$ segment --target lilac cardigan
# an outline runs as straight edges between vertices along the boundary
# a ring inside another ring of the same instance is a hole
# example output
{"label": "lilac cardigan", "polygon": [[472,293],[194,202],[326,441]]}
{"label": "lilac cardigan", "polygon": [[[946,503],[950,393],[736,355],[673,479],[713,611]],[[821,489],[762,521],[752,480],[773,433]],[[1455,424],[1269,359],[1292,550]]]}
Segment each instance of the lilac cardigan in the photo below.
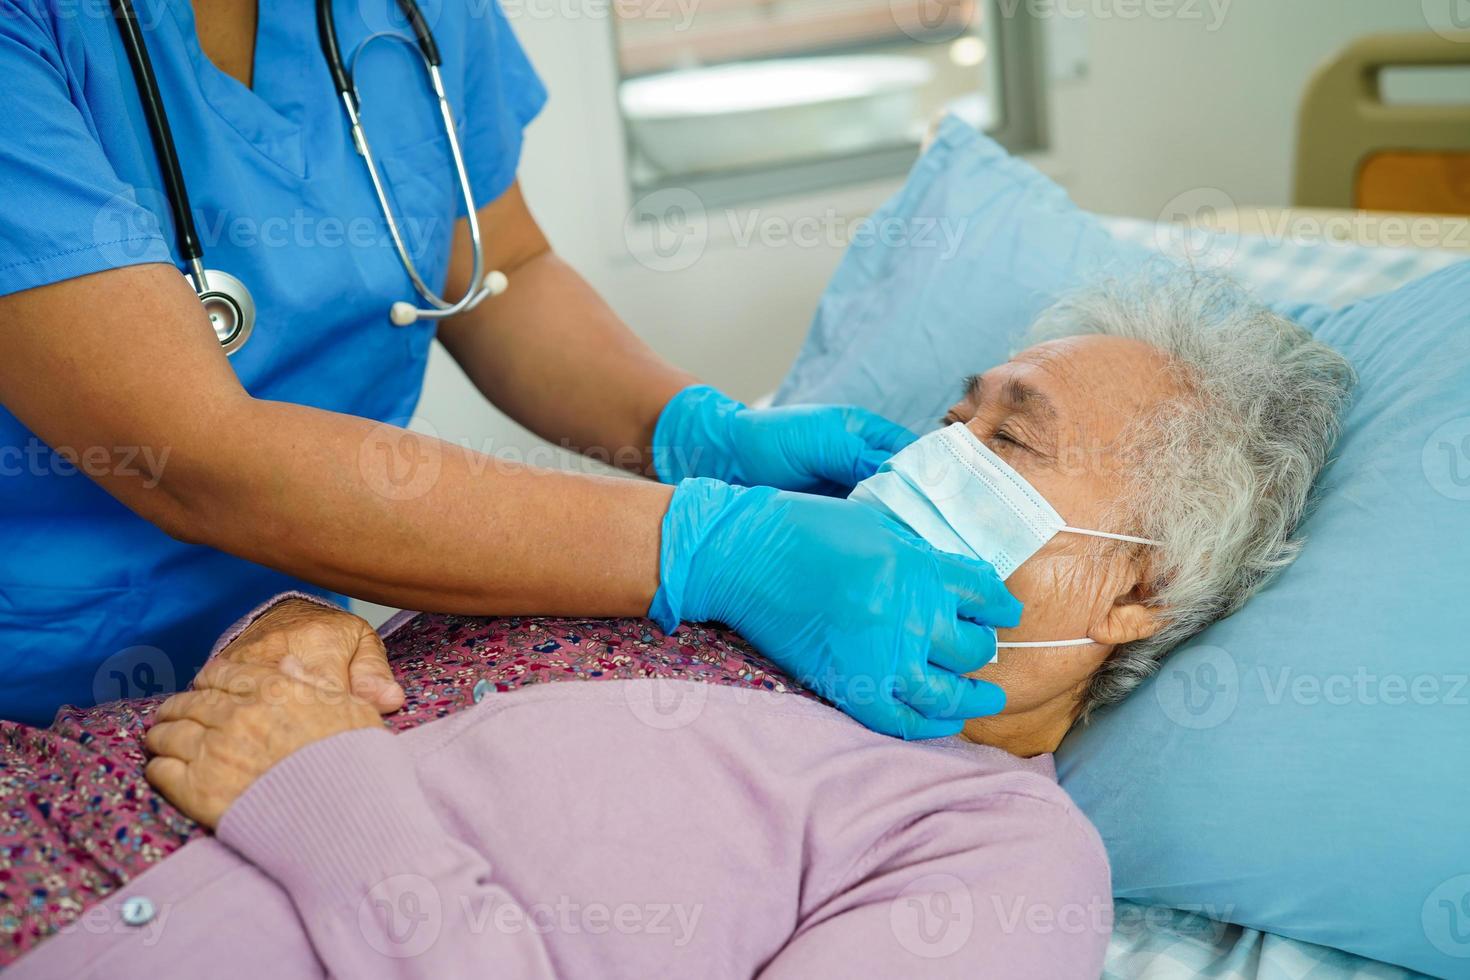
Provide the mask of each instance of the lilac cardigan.
{"label": "lilac cardigan", "polygon": [[832,709],[801,698],[683,681],[651,680],[541,685],[489,697],[463,712],[395,736],[384,730],[351,731],[310,745],[274,767],[229,808],[215,837],[197,840],[155,866],[13,965],[12,978],[337,977],[942,977],[1097,978],[1111,924],[1109,869],[1099,836],[1057,785],[1049,756],[1028,760],[956,739],[909,744],[871,733]]}

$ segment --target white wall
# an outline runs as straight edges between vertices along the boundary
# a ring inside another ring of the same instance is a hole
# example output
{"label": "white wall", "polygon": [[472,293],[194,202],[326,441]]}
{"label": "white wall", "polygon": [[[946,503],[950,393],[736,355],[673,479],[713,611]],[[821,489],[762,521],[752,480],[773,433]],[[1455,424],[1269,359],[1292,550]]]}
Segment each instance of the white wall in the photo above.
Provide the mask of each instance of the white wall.
{"label": "white wall", "polygon": [[[1065,94],[1057,119],[1073,196],[1084,206],[1106,212],[1156,218],[1172,197],[1195,188],[1220,188],[1241,204],[1289,204],[1297,103],[1313,69],[1352,39],[1367,33],[1451,27],[1459,3],[1459,27],[1470,27],[1464,0],[1214,0],[1225,5],[1217,24],[1208,0],[1176,8],[1198,7],[1202,18],[1092,18],[1088,24],[1089,72],[1084,82]],[[1088,7],[1108,9],[1109,0],[1089,0]]]}

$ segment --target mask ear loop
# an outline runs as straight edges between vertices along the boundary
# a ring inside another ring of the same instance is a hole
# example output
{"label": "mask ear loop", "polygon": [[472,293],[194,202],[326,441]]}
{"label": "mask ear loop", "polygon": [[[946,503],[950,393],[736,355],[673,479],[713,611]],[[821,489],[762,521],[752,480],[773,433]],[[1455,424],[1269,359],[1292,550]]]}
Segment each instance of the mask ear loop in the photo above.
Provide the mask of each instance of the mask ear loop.
{"label": "mask ear loop", "polygon": [[1014,641],[995,641],[995,656],[991,661],[992,665],[1000,663],[1002,649],[1046,649],[1050,646],[1088,646],[1098,642],[1088,636],[1081,636],[1077,639],[1014,639]]}
{"label": "mask ear loop", "polygon": [[1071,533],[1147,545],[1159,546],[1163,543],[1156,540],[1135,536],[1080,528],[1064,525],[1058,530]]}
{"label": "mask ear loop", "polygon": [[[1085,646],[1098,642],[1087,637],[1073,639],[1059,640],[1025,641],[997,641],[997,661],[1000,649],[1038,649]],[[1084,535],[1139,544],[1159,546],[1162,542],[1141,537],[1079,528],[1065,525],[1058,530]]]}

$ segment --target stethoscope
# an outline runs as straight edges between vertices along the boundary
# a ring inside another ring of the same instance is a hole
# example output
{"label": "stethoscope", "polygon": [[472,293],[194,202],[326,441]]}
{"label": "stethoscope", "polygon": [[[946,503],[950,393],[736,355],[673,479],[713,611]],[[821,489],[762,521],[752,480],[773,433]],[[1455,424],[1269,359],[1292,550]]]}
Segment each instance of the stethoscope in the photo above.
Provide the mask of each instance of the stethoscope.
{"label": "stethoscope", "polygon": [[[337,91],[349,119],[354,147],[364,160],[395,249],[418,294],[429,304],[427,309],[405,301],[393,302],[388,317],[396,326],[406,326],[420,319],[443,319],[469,310],[508,287],[507,277],[500,271],[485,272],[482,234],[455,124],[440,73],[441,57],[434,38],[415,0],[396,0],[416,36],[414,40],[392,32],[377,32],[362,40],[353,52],[351,70],[342,59],[330,0],[316,0],[316,17],[320,42]],[[464,296],[452,303],[437,294],[421,277],[409,253],[385,191],[383,181],[360,120],[360,101],[352,75],[363,50],[376,40],[391,40],[416,46],[436,96],[460,186],[471,236],[473,264],[471,283]],[[226,355],[239,350],[252,333],[256,312],[253,298],[244,283],[229,273],[206,267],[172,133],[132,0],[111,0],[112,12],[128,54],[164,182],[181,258]]]}

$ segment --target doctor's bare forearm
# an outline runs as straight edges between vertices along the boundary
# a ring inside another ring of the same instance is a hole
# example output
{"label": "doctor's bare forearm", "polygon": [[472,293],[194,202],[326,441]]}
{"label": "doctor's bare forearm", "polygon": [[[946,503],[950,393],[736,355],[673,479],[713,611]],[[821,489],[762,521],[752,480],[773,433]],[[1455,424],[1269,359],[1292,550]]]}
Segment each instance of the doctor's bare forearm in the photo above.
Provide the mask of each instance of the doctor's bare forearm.
{"label": "doctor's bare forearm", "polygon": [[[187,281],[169,266],[147,265],[104,272],[0,298],[0,401],[49,445],[91,457],[84,470],[124,504],[176,537],[218,548],[345,593],[393,605],[465,613],[524,612],[623,615],[645,613],[658,583],[658,529],[671,490],[649,482],[545,472],[514,465],[354,417],[294,405],[253,399],[240,387]],[[122,464],[118,454],[132,448],[164,463],[157,470]]]}
{"label": "doctor's bare forearm", "polygon": [[[526,205],[516,184],[479,213],[485,236],[487,267],[506,271],[511,286],[503,294],[442,325],[438,336],[482,393],[513,418],[547,440],[592,454],[631,471],[648,472],[645,456],[658,415],[671,397],[696,379],[666,363],[636,336],[579,274],[552,251]],[[460,295],[469,279],[470,251],[467,226],[461,221],[455,241],[448,290],[450,297]]]}
{"label": "doctor's bare forearm", "polygon": [[573,615],[642,615],[658,585],[659,527],[671,490],[651,483],[542,470],[488,457],[444,442],[355,418],[284,403],[252,401],[252,423],[241,432],[233,470],[216,465],[193,467],[175,453],[175,492],[191,503],[182,522],[169,529],[173,533],[274,567],[355,597],[407,608],[481,614],[538,612]]}

